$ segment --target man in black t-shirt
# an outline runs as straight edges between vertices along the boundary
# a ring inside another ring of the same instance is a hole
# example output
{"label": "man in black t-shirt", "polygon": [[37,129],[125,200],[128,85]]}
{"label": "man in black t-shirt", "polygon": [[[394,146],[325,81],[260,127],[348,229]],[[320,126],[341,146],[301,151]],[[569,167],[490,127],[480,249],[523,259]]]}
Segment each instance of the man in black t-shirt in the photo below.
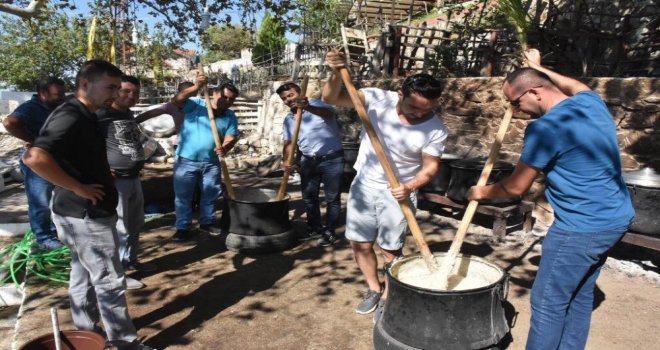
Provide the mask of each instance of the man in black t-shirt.
{"label": "man in black t-shirt", "polygon": [[[116,214],[117,194],[106,156],[105,139],[101,133],[95,113],[100,107],[108,107],[113,101],[121,84],[122,72],[115,66],[100,59],[84,62],[76,78],[76,95],[53,111],[46,121],[33,145],[24,156],[24,163],[41,176],[55,185],[52,202],[53,220],[57,228],[59,239],[71,249],[71,269],[69,283],[69,292],[73,322],[77,329],[105,333],[111,345],[121,350],[146,350],[151,348],[138,342],[136,330],[129,315],[125,296],[126,284],[117,249]],[[103,322],[104,332],[98,325],[99,318]]]}
{"label": "man in black t-shirt", "polygon": [[[121,263],[126,271],[133,270],[146,272],[156,270],[156,266],[152,264],[146,264],[138,262],[139,235],[144,225],[144,200],[139,175],[145,160],[144,153],[141,143],[141,133],[130,109],[138,102],[140,91],[140,82],[137,78],[130,76],[123,76],[121,84],[117,97],[109,108],[102,108],[97,112],[101,133],[105,136],[108,161],[114,178],[115,186],[118,192],[117,221],[117,230],[119,241],[119,254]],[[144,287],[143,283],[130,277],[126,277],[127,289],[138,289]]]}

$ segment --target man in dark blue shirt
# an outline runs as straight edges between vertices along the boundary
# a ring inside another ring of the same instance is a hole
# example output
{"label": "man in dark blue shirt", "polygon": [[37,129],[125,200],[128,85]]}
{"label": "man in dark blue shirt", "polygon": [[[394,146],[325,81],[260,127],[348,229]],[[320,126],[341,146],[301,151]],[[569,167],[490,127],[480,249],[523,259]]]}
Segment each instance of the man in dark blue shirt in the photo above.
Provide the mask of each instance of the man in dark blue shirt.
{"label": "man in dark blue shirt", "polygon": [[[64,80],[52,77],[39,80],[36,86],[37,93],[30,100],[23,103],[3,120],[3,125],[9,133],[25,142],[25,152],[32,144],[38,135],[40,130],[50,113],[64,101],[65,87]],[[20,167],[24,177],[24,184],[28,205],[28,215],[31,229],[34,234],[38,247],[43,250],[52,250],[63,246],[57,238],[56,229],[52,222],[49,205],[52,194],[53,185],[38,175],[24,164],[21,156]]]}

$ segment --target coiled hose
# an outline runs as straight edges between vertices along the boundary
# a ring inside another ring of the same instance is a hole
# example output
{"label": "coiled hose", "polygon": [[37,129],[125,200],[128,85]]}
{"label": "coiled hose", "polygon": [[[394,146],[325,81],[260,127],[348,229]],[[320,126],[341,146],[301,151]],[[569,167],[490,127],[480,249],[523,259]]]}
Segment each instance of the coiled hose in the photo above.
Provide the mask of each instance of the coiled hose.
{"label": "coiled hose", "polygon": [[34,235],[32,231],[28,229],[22,240],[18,242],[14,243],[0,251],[0,260],[2,260],[0,267],[1,283],[7,283],[11,281],[15,284],[17,288],[21,288],[21,284],[26,275],[33,276],[48,281],[67,284],[69,280],[70,264],[70,252],[69,248],[65,246],[49,251],[38,249]]}

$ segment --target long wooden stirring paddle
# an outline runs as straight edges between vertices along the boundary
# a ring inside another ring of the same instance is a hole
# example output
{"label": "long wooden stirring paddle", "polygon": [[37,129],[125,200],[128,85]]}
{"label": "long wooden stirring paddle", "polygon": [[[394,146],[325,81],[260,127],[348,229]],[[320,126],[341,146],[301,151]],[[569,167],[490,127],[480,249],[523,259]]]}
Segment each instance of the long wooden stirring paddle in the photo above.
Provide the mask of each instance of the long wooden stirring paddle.
{"label": "long wooden stirring paddle", "polygon": [[[208,92],[208,89],[205,85],[204,90],[204,96],[213,136],[215,143],[217,149],[223,146],[220,139],[215,121],[215,118],[211,104],[210,99]],[[225,161],[225,157],[221,155],[218,155],[226,188],[230,199],[235,199],[235,193],[232,184],[229,172]],[[204,73],[203,63],[201,61],[198,66],[200,74]]]}
{"label": "long wooden stirring paddle", "polygon": [[[296,111],[295,118],[294,130],[291,141],[289,153],[288,151],[287,155],[287,159],[282,161],[286,164],[290,166],[293,162],[295,152],[301,123],[303,110],[299,107]],[[289,171],[284,171],[283,179],[276,198],[277,201],[281,201],[284,197],[288,183],[288,180],[290,175]],[[309,78],[308,76],[305,76],[301,84],[300,89],[301,87],[300,97],[305,97]]]}
{"label": "long wooden stirring paddle", "polygon": [[[457,256],[477,207],[480,202],[473,200],[469,202],[451,246],[444,259],[438,274],[439,280],[439,289],[444,290],[448,289],[449,278],[455,265]],[[503,139],[510,123],[512,117],[513,111],[511,106],[509,106],[503,118],[494,142],[492,146],[487,160],[476,186],[482,186],[486,185],[495,161],[499,153]]]}

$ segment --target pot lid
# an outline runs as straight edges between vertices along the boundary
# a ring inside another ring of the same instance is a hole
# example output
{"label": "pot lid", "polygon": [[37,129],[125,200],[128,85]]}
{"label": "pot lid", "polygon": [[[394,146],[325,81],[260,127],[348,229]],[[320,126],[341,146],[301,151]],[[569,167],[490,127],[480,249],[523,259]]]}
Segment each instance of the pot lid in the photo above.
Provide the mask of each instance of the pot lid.
{"label": "pot lid", "polygon": [[660,188],[660,175],[654,169],[649,167],[646,167],[639,170],[626,172],[623,173],[623,176],[627,184],[647,187]]}
{"label": "pot lid", "polygon": [[[480,170],[484,168],[487,159],[482,157],[478,157],[476,158],[472,158],[460,160],[455,161],[451,163],[451,168],[472,169],[478,169]],[[493,166],[493,170],[510,170],[514,168],[513,164],[501,161],[497,161]]]}

